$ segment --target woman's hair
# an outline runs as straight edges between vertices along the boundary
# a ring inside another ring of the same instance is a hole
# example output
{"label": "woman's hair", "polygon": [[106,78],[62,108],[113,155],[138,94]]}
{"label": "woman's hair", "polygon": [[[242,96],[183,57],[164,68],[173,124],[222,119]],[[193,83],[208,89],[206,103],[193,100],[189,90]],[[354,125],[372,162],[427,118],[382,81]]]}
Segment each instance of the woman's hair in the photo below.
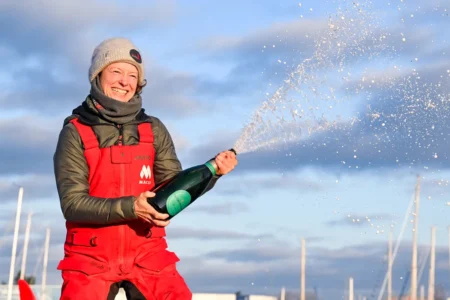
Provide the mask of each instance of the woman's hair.
{"label": "woman's hair", "polygon": [[147,80],[145,79],[144,79],[142,84],[140,86],[139,83],[136,89],[136,94],[140,94],[139,95],[141,94],[143,89],[147,84]]}

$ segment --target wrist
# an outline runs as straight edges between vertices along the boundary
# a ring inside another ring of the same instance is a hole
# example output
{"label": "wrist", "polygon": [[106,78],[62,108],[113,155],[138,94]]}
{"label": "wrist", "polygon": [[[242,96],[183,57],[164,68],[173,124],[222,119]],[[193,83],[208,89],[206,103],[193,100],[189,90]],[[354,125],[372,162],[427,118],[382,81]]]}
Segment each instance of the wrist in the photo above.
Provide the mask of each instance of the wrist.
{"label": "wrist", "polygon": [[139,197],[132,196],[132,203],[133,201],[132,209],[132,213],[135,218],[138,218],[138,216],[136,212],[136,202],[138,198]]}

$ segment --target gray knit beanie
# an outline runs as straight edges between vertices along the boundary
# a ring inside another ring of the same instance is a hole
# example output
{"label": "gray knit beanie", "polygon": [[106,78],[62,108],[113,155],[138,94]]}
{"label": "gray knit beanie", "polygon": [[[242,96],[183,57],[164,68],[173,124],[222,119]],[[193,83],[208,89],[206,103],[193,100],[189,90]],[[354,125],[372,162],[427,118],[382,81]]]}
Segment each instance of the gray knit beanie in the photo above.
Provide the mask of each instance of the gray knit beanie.
{"label": "gray knit beanie", "polygon": [[103,41],[94,49],[89,70],[89,81],[92,82],[101,71],[111,63],[120,62],[126,62],[132,64],[137,68],[139,73],[138,86],[144,87],[146,83],[144,71],[144,66],[140,52],[131,41],[125,38],[112,38]]}

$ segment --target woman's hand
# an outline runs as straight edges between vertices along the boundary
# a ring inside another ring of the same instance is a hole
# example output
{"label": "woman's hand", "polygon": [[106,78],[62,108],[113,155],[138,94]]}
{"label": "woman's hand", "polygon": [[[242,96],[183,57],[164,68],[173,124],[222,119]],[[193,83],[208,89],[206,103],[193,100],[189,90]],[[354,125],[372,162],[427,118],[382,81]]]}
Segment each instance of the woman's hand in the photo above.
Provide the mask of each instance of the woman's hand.
{"label": "woman's hand", "polygon": [[220,153],[215,157],[215,161],[218,167],[217,175],[224,175],[230,172],[235,168],[238,163],[235,153],[232,151],[227,150]]}
{"label": "woman's hand", "polygon": [[166,219],[170,216],[167,214],[162,214],[157,211],[147,202],[147,198],[151,198],[155,196],[155,193],[147,191],[140,194],[136,199],[134,203],[135,212],[138,217],[148,222],[155,224],[157,226],[166,227],[171,221]]}

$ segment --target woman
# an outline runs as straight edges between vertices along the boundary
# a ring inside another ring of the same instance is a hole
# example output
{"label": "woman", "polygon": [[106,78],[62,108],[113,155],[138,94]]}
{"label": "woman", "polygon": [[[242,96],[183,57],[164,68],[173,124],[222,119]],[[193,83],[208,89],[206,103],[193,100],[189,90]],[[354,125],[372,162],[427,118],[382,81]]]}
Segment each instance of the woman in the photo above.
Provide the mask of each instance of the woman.
{"label": "woman", "polygon": [[[128,299],[180,300],[191,299],[192,295],[184,280],[177,271],[176,264],[179,260],[175,253],[168,251],[165,236],[165,226],[169,225],[168,215],[159,213],[147,202],[147,198],[155,196],[150,190],[182,170],[170,135],[163,123],[157,118],[146,115],[142,106],[141,92],[146,83],[144,76],[144,66],[140,52],[129,40],[122,38],[112,38],[104,41],[96,47],[93,53],[89,74],[91,85],[90,93],[82,104],[64,121],[54,157],[54,169],[61,207],[66,221],[67,234],[64,247],[65,255],[58,266],[64,280],[60,299],[81,299],[85,300],[114,299],[120,287],[124,287]],[[236,166],[237,161],[233,152],[223,151],[214,158],[219,168],[218,175],[208,189],[212,188],[219,176],[226,174]]]}

